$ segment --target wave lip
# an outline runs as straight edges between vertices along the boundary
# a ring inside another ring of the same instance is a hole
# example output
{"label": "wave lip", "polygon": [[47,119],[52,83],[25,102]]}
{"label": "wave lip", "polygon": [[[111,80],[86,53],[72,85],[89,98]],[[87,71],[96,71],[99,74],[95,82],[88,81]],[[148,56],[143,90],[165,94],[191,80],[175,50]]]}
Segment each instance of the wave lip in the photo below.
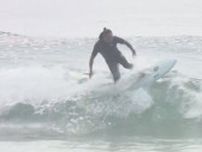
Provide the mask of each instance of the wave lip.
{"label": "wave lip", "polygon": [[105,133],[109,135],[120,134],[147,136],[149,135],[154,136],[201,136],[202,135],[198,131],[200,128],[202,123],[201,118],[202,114],[200,108],[202,104],[200,99],[201,89],[201,83],[196,80],[186,78],[181,76],[176,73],[171,73],[167,77],[153,84],[151,88],[146,91],[141,89],[135,90],[129,90],[116,94],[108,92],[108,94],[94,90],[86,96],[82,94],[68,100],[59,101],[51,104],[47,101],[36,106],[28,103],[18,103],[4,109],[4,111],[0,116],[0,125],[5,132],[6,125],[10,126],[6,133],[18,131],[16,128],[27,128],[26,132],[32,132],[32,130],[39,134],[44,131],[42,134],[51,136],[53,134],[58,136],[56,137],[63,137],[67,135],[80,135]]}

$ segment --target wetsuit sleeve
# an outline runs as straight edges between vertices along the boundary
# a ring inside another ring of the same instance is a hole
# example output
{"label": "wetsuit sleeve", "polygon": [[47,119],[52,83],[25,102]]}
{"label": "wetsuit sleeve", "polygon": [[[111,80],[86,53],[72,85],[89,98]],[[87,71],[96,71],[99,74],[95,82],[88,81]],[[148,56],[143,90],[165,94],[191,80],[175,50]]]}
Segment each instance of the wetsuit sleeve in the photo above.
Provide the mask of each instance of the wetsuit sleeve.
{"label": "wetsuit sleeve", "polygon": [[93,51],[92,51],[89,63],[90,72],[92,72],[94,59],[98,53],[99,51],[99,47],[97,42],[94,46]]}
{"label": "wetsuit sleeve", "polygon": [[94,46],[91,56],[91,58],[96,58],[94,57],[98,54],[99,50],[99,47],[97,43],[94,45]]}
{"label": "wetsuit sleeve", "polygon": [[116,43],[124,44],[129,48],[130,48],[134,55],[135,54],[136,54],[135,50],[129,42],[119,37],[115,36],[114,38],[115,38]]}

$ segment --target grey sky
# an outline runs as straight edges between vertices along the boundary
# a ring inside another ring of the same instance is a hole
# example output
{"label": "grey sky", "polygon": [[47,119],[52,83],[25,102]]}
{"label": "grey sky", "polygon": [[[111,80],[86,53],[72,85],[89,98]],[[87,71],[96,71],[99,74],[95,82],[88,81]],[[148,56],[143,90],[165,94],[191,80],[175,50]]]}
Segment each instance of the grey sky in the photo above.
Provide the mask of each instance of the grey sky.
{"label": "grey sky", "polygon": [[[142,35],[159,35],[160,33],[185,34],[197,34],[202,35],[199,28],[202,27],[202,2],[199,0],[0,0],[0,16],[1,20],[0,29],[2,31],[7,31],[36,36],[73,36],[77,37],[88,36],[96,36],[96,33],[104,26],[108,26],[126,35],[131,35],[135,34]],[[168,33],[164,32],[168,27]]]}

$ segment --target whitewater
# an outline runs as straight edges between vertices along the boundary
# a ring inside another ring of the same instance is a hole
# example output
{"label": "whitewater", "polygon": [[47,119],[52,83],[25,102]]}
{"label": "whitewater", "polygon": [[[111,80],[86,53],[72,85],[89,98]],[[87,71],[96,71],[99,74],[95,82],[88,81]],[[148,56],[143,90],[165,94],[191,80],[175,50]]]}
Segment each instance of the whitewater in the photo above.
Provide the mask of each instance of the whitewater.
{"label": "whitewater", "polygon": [[[79,151],[144,151],[148,152],[159,151],[174,151],[197,152],[202,150],[202,134],[201,130],[202,122],[202,71],[201,67],[202,61],[202,37],[198,36],[146,36],[126,37],[134,46],[137,51],[138,57],[132,58],[129,50],[123,46],[118,46],[123,53],[135,66],[133,70],[129,71],[121,68],[122,78],[122,82],[119,86],[113,85],[111,76],[103,59],[99,55],[95,61],[95,74],[92,80],[88,80],[87,76],[89,55],[97,38],[77,38],[67,39],[63,38],[51,39],[39,38],[14,34],[6,32],[0,32],[0,141],[0,146],[3,151],[7,152],[20,151]],[[175,68],[162,79],[154,83],[146,89],[138,88],[132,88],[122,91],[121,88],[128,84],[134,83],[137,79],[130,76],[158,62],[168,58],[177,60],[178,62]]]}

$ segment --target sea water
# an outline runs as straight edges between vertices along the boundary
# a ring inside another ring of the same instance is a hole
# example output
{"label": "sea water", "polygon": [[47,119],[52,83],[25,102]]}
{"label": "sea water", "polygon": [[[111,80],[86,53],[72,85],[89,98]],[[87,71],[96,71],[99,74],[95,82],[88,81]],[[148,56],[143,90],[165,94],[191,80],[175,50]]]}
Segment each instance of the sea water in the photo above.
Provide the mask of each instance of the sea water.
{"label": "sea water", "polygon": [[[150,37],[142,36],[125,38],[134,45],[138,56],[132,59],[130,50],[123,46],[118,46],[130,62],[134,63],[134,69],[130,71],[123,69],[120,65],[123,83],[117,87],[112,84],[112,79],[108,69],[104,61],[100,55],[96,57],[94,69],[95,73],[94,77],[89,81],[86,74],[88,71],[88,61],[96,38],[74,39],[46,39],[17,35],[10,33],[0,32],[0,150],[4,152],[37,152],[41,151],[48,152],[102,152],[107,152],[111,151],[122,152],[198,152],[202,151],[202,80],[202,37],[196,36],[184,36]],[[143,69],[153,65],[157,62],[166,59],[175,59],[178,61],[174,69],[162,79],[154,83],[146,89],[136,88],[121,90],[123,86],[136,82],[136,77],[128,79],[128,77],[137,73]]]}

